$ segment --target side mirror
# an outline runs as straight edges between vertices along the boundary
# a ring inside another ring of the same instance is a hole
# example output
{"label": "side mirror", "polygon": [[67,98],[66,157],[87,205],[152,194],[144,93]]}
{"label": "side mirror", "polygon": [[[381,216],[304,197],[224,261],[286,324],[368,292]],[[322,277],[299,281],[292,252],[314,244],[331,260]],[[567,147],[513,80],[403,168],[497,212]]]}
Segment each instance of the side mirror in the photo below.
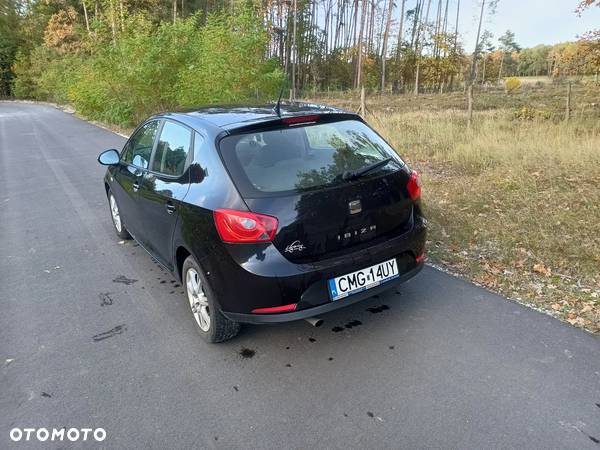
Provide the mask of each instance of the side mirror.
{"label": "side mirror", "polygon": [[119,163],[120,159],[119,153],[114,149],[110,149],[101,153],[98,157],[98,161],[100,164],[109,166],[112,165],[116,165]]}

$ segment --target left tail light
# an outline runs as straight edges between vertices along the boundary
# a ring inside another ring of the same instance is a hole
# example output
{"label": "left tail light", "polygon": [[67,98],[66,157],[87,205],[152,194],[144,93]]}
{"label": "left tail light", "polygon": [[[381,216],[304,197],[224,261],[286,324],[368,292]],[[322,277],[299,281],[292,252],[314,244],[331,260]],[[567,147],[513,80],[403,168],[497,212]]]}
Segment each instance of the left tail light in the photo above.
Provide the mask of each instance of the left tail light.
{"label": "left tail light", "polygon": [[410,198],[414,201],[418,200],[421,196],[421,184],[419,176],[417,172],[413,171],[410,176],[407,186],[408,191]]}
{"label": "left tail light", "polygon": [[274,217],[255,213],[225,209],[219,209],[214,211],[214,219],[217,230],[222,241],[228,243],[253,243],[268,242],[272,241],[276,233],[278,225],[278,220]]}

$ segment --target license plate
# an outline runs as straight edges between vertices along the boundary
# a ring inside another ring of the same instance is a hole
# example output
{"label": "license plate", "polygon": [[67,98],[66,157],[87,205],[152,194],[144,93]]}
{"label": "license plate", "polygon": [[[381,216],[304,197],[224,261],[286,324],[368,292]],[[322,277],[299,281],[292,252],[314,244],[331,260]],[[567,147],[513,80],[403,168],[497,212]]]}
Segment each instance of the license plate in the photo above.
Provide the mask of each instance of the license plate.
{"label": "license plate", "polygon": [[345,275],[328,280],[329,289],[332,300],[337,300],[362,291],[375,287],[398,277],[398,268],[396,259],[392,259]]}

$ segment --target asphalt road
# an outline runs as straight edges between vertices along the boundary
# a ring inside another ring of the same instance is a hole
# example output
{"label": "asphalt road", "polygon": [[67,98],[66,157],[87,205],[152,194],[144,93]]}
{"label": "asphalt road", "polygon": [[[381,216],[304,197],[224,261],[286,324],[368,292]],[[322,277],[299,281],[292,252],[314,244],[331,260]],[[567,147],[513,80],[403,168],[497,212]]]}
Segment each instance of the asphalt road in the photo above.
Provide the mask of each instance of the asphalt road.
{"label": "asphalt road", "polygon": [[[429,267],[401,289],[327,315],[323,327],[314,329],[304,322],[273,326],[245,326],[238,338],[221,345],[206,345],[197,334],[180,286],[132,241],[121,245],[114,235],[102,183],[104,169],[96,163],[97,154],[106,148],[121,147],[125,139],[48,106],[0,102],[0,448],[25,448],[10,441],[8,432],[14,427],[103,427],[107,433],[103,448],[544,448],[600,449],[600,339]],[[71,447],[75,444],[45,442],[40,448]],[[253,358],[241,357],[242,348],[255,351]]]}

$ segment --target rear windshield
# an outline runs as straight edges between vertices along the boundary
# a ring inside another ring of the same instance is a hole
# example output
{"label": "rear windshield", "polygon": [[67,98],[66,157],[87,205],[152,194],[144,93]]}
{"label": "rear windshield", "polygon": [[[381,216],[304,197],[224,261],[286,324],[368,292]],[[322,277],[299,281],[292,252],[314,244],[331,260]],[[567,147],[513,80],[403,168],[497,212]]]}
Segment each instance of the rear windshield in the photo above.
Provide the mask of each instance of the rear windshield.
{"label": "rear windshield", "polygon": [[249,196],[259,193],[276,193],[286,191],[308,190],[345,182],[342,177],[344,172],[360,169],[388,158],[393,158],[397,163],[392,162],[369,172],[368,177],[377,176],[395,170],[403,163],[386,142],[361,121],[347,120],[273,130],[263,131],[226,137],[221,142],[221,153],[236,183],[244,195]]}

